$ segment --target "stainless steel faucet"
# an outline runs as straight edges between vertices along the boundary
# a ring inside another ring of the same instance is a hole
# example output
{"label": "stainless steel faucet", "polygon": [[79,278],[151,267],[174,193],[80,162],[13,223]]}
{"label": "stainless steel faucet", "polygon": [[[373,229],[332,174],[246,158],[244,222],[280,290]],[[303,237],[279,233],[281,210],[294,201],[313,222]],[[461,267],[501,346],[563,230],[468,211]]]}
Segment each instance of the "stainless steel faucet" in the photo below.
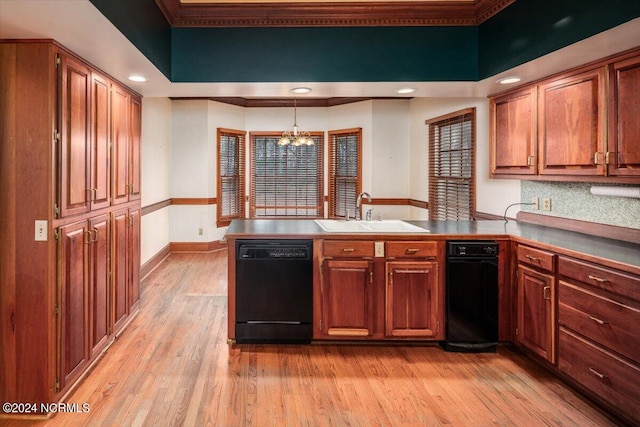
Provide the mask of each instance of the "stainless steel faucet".
{"label": "stainless steel faucet", "polygon": [[356,220],[359,220],[361,217],[361,210],[362,198],[366,198],[368,202],[372,202],[372,198],[371,195],[367,192],[361,192],[357,197],[356,203],[356,207],[357,207],[355,215],[356,215]]}

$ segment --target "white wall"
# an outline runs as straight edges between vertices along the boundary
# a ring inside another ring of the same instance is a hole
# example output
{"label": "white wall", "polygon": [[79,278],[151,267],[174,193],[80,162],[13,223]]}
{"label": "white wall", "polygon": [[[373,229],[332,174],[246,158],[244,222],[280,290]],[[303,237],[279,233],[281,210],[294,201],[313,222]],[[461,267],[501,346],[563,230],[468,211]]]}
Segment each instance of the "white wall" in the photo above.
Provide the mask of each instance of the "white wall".
{"label": "white wall", "polygon": [[[411,130],[410,159],[409,163],[410,175],[410,198],[428,202],[428,126],[424,124],[426,120],[467,108],[476,107],[476,211],[502,216],[506,207],[510,204],[520,202],[520,180],[489,179],[489,104],[487,98],[416,98],[411,101],[410,114]],[[414,219],[427,219],[428,215],[425,210],[414,208],[412,214]],[[511,217],[515,216],[519,209],[516,205],[507,213]]]}
{"label": "white wall", "polygon": [[[141,165],[142,197],[141,206],[148,206],[158,202],[164,201],[170,198],[171,156],[172,135],[171,130],[172,102],[167,98],[152,98],[144,97],[142,111],[142,146]],[[165,207],[142,217],[141,228],[141,263],[145,263],[170,243],[169,230],[169,208]]]}

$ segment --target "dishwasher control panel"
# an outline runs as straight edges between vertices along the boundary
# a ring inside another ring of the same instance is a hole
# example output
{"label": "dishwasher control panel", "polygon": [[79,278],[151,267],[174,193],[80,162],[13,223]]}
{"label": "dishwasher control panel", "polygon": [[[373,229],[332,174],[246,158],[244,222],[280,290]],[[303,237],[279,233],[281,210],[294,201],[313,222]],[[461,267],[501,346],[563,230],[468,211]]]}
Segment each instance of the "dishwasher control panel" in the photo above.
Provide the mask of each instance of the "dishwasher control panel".
{"label": "dishwasher control panel", "polygon": [[494,241],[448,241],[448,251],[447,255],[450,257],[494,257],[498,255],[498,244]]}

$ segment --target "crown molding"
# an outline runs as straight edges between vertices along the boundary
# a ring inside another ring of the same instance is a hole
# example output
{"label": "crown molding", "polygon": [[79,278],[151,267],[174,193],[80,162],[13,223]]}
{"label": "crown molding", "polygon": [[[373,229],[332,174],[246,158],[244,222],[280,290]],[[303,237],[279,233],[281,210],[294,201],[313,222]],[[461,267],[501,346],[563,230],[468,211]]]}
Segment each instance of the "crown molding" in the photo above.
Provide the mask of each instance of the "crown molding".
{"label": "crown molding", "polygon": [[475,26],[485,21],[516,0],[430,1],[408,1],[386,2],[377,1],[365,2],[289,2],[267,3],[182,3],[178,0],[154,0],[172,27],[326,27],[389,26]]}
{"label": "crown molding", "polygon": [[[219,102],[232,105],[250,108],[283,107],[294,107],[294,98],[258,98],[226,97],[170,97],[171,100],[203,100]],[[373,100],[407,100],[412,98],[402,97],[363,97],[359,98],[345,97],[334,97],[330,98],[295,98],[296,107],[330,107],[364,101]]]}

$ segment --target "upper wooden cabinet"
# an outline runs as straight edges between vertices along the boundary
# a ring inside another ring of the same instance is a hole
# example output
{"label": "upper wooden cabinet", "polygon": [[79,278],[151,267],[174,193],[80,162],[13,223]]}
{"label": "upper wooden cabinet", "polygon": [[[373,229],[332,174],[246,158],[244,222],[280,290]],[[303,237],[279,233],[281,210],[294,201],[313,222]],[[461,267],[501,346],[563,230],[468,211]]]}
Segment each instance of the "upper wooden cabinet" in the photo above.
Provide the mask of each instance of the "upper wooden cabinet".
{"label": "upper wooden cabinet", "polygon": [[598,68],[539,85],[538,110],[538,173],[542,175],[605,175],[605,152],[604,129],[605,103],[604,91],[605,87],[605,67]]}
{"label": "upper wooden cabinet", "polygon": [[635,121],[640,111],[640,52],[636,50],[613,58],[608,58],[490,98],[490,176],[523,179],[605,182],[638,183],[640,176],[640,129]]}
{"label": "upper wooden cabinet", "polygon": [[640,126],[637,121],[640,116],[640,54],[614,63],[610,66],[610,80],[611,89],[609,100],[609,109],[610,113],[608,143],[608,150],[606,157],[609,175],[622,176],[640,176]]}
{"label": "upper wooden cabinet", "polygon": [[534,86],[511,94],[491,99],[490,105],[491,127],[491,145],[490,170],[492,175],[506,174],[525,175],[533,175],[537,172],[536,165],[536,90]]}

